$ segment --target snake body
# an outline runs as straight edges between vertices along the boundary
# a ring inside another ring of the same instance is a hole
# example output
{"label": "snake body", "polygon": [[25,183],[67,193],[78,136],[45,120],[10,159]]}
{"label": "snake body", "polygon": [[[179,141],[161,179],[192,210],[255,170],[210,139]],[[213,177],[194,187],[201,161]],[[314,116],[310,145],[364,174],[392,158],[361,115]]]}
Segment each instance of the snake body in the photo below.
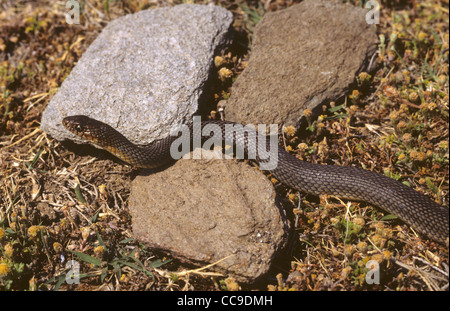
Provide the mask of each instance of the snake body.
{"label": "snake body", "polygon": [[[255,161],[262,165],[269,157],[277,156],[278,161],[276,167],[269,170],[278,180],[290,187],[300,191],[315,195],[327,194],[349,199],[363,201],[372,204],[392,213],[424,235],[442,244],[446,244],[449,236],[449,208],[438,204],[426,196],[391,178],[359,168],[315,164],[303,161],[298,159],[281,148],[269,148],[266,137],[256,132],[256,139],[249,139],[249,128],[238,127],[232,132],[226,130],[227,126],[232,126],[237,124],[229,121],[202,121],[200,126],[196,128],[192,123],[187,125],[190,132],[188,139],[192,142],[194,136],[201,137],[205,140],[213,136],[205,130],[208,125],[215,125],[220,128],[223,141],[232,142],[236,149],[242,149],[246,155],[250,148],[257,151]],[[170,136],[145,147],[138,147],[109,125],[82,115],[63,118],[63,125],[73,133],[93,144],[108,151],[122,160],[136,167],[145,168],[157,168],[173,161],[170,151],[170,146],[180,135]]]}

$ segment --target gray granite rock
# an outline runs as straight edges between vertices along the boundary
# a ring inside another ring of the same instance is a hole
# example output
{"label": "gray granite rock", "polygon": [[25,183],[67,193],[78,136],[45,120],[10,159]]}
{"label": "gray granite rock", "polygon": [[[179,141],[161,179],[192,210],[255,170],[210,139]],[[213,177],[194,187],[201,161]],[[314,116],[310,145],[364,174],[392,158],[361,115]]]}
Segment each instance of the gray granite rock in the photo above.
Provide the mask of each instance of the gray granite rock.
{"label": "gray granite rock", "polygon": [[164,251],[184,261],[202,266],[228,258],[209,269],[234,276],[239,282],[251,283],[264,276],[268,271],[274,258],[285,245],[288,237],[289,226],[283,210],[278,207],[277,199],[271,182],[259,171],[242,162],[234,160],[180,160],[170,167],[155,173],[149,174],[142,173],[133,180],[129,206],[133,221],[133,231],[136,238],[150,246]]}
{"label": "gray granite rock", "polygon": [[197,110],[208,79],[215,52],[226,40],[233,18],[231,12],[217,6],[184,4],[168,8],[151,9],[124,16],[110,22],[83,55],[43,113],[41,127],[46,132],[58,140],[70,139],[81,142],[81,140],[65,130],[61,124],[62,118],[69,115],[84,114],[107,123],[116,128],[132,141],[143,145],[167,135],[173,125],[191,117]]}
{"label": "gray granite rock", "polygon": [[245,124],[283,124],[298,127],[305,108],[314,110],[344,95],[357,74],[368,64],[371,56],[375,51],[378,38],[374,26],[366,24],[365,17],[367,10],[355,7],[349,4],[343,4],[339,1],[321,0],[306,0],[285,10],[266,14],[255,28],[252,50],[248,65],[232,86],[232,93],[225,110],[226,119]]}

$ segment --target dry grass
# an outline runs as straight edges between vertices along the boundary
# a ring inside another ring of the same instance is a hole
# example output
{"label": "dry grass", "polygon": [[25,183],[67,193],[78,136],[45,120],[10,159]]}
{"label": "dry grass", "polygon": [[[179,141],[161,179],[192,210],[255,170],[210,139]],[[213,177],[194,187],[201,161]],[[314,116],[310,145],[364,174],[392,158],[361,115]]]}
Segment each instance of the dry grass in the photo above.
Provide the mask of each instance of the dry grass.
{"label": "dry grass", "polygon": [[[112,161],[110,157],[91,148],[59,143],[39,130],[42,111],[81,55],[110,19],[144,9],[173,4],[177,1],[156,0],[116,1],[86,1],[80,25],[67,26],[64,16],[65,1],[39,1],[35,2],[0,0],[0,290],[50,289],[87,290],[111,289],[140,290],[222,289],[240,288],[235,282],[181,264],[152,251],[133,239],[127,205],[131,180],[135,173],[131,168]],[[379,69],[370,75],[360,75],[344,103],[332,103],[319,118],[308,118],[308,128],[301,138],[288,131],[284,138],[288,150],[300,158],[317,163],[359,166],[388,175],[408,184],[448,207],[448,51],[449,43],[448,20],[448,2],[432,0],[410,6],[398,1],[387,1],[381,12],[381,23],[377,29],[385,38],[374,61]],[[343,201],[336,198],[303,196],[299,202],[298,194],[277,183],[276,190],[282,195],[296,225],[297,238],[267,280],[256,288],[275,290],[444,290],[448,289],[448,248],[422,238],[411,228],[380,210],[364,203]],[[249,56],[247,42],[251,40],[252,29],[264,12],[281,9],[293,3],[289,1],[226,1],[216,1],[234,13],[238,41],[232,49],[223,52],[218,71],[226,67],[229,71],[216,96],[216,102],[227,98],[234,78],[242,71]],[[67,260],[76,259],[81,265],[81,285],[71,285],[65,282]],[[369,285],[365,280],[368,260],[377,260],[381,269],[381,284]],[[361,1],[351,1],[358,7]]]}

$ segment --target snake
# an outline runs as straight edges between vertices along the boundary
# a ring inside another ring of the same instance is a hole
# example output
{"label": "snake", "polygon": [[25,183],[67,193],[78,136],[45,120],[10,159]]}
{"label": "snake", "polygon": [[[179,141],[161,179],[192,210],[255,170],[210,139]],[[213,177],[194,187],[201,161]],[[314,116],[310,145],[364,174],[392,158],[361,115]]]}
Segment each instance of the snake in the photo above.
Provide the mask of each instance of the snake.
{"label": "snake", "polygon": [[[220,120],[205,120],[198,126],[194,126],[192,121],[185,125],[190,134],[184,137],[184,142],[192,143],[194,137],[202,137],[202,143],[217,133],[210,130],[211,126],[220,129],[219,136],[223,142],[230,142],[238,150],[242,150],[246,155],[251,150],[256,150],[254,161],[262,167],[271,156],[277,158],[277,165],[267,170],[279,181],[292,189],[317,196],[328,195],[350,200],[363,201],[380,208],[394,215],[423,235],[436,242],[448,246],[449,230],[449,208],[438,204],[427,196],[418,192],[399,181],[381,174],[360,168],[351,166],[327,165],[317,164],[301,160],[281,147],[277,143],[276,148],[269,148],[268,139],[266,135],[261,134],[255,130],[230,121]],[[182,131],[175,135],[170,135],[145,146],[140,146],[133,143],[110,125],[83,115],[67,116],[61,121],[65,128],[78,137],[97,147],[104,149],[118,158],[136,168],[160,168],[176,160],[171,155],[171,146],[177,139],[181,139]]]}

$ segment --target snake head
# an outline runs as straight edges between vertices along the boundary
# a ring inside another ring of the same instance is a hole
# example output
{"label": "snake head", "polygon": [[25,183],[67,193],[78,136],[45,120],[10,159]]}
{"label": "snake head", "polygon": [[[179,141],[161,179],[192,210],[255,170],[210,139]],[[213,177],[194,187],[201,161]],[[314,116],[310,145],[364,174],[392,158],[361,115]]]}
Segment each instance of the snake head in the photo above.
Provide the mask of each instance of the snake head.
{"label": "snake head", "polygon": [[141,149],[132,143],[124,136],[109,125],[94,119],[88,117],[84,115],[77,115],[75,116],[70,116],[66,117],[62,120],[62,124],[71,132],[77,136],[99,148],[101,148],[107,151],[126,162],[139,167],[146,163],[140,157],[142,156]]}
{"label": "snake head", "polygon": [[108,125],[102,122],[95,120],[84,115],[77,115],[75,116],[70,116],[66,117],[62,120],[62,124],[71,132],[79,137],[89,141],[93,143],[97,143],[102,140],[106,129],[110,127]]}

